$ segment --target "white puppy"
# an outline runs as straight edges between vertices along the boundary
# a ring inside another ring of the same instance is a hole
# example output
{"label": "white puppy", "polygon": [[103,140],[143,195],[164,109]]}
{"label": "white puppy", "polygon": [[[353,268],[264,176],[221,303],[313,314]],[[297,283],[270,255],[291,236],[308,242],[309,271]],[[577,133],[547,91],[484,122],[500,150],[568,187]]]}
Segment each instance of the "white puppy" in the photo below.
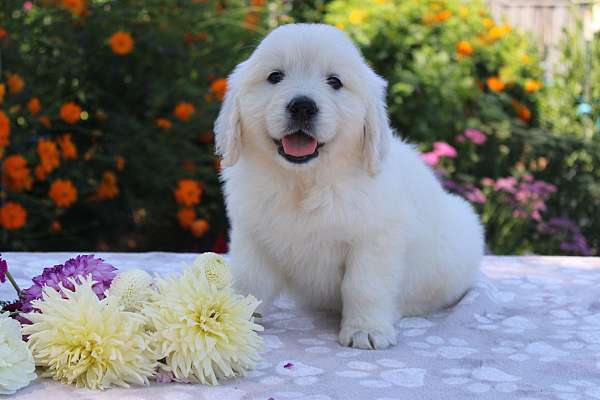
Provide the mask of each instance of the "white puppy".
{"label": "white puppy", "polygon": [[395,321],[402,316],[425,313],[451,304],[461,297],[472,283],[483,253],[483,232],[477,216],[465,201],[444,191],[431,171],[421,160],[415,149],[394,136],[388,122],[385,104],[386,83],[367,66],[360,53],[344,33],[328,25],[292,24],[277,28],[267,36],[248,59],[237,66],[229,78],[229,87],[215,127],[217,151],[223,158],[226,204],[232,228],[230,249],[236,284],[240,290],[253,294],[267,304],[286,287],[310,305],[343,311],[339,339],[343,345],[369,349],[382,349],[396,343]]}

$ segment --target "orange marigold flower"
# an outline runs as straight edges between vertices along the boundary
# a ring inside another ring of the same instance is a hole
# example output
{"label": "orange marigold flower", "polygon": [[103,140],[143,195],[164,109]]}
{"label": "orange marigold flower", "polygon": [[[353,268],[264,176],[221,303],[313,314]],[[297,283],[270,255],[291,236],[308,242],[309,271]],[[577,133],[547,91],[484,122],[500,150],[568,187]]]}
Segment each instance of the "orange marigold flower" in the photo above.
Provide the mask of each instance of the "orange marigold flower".
{"label": "orange marigold flower", "polygon": [[501,92],[505,87],[505,83],[498,77],[491,77],[487,79],[487,85],[489,89],[495,92]]}
{"label": "orange marigold flower", "polygon": [[32,186],[32,179],[29,168],[28,168],[26,159],[20,155],[11,155],[5,159],[2,165],[3,177],[2,183],[10,190],[17,192],[21,192],[25,190],[30,190]]}
{"label": "orange marigold flower", "polygon": [[9,138],[10,136],[10,121],[9,119],[4,112],[0,110],[0,148],[7,146],[10,142]]}
{"label": "orange marigold flower", "polygon": [[0,28],[0,40],[4,39],[7,35],[8,34],[5,28],[1,27]]}
{"label": "orange marigold flower", "polygon": [[78,157],[78,153],[76,145],[72,142],[71,138],[71,134],[64,134],[57,139],[58,144],[59,144],[62,155],[65,160],[75,159]]}
{"label": "orange marigold flower", "polygon": [[134,45],[134,41],[130,33],[121,31],[113,33],[109,39],[109,44],[112,50],[115,54],[123,56],[129,54],[133,49]]}
{"label": "orange marigold flower", "polygon": [[518,101],[513,99],[512,104],[516,112],[518,117],[524,122],[529,122],[531,118],[531,112],[527,106],[522,103]]}
{"label": "orange marigold flower", "polygon": [[24,89],[25,83],[23,79],[20,75],[16,74],[9,74],[7,78],[7,83],[9,90],[10,94],[15,94],[20,92]]}
{"label": "orange marigold flower", "polygon": [[217,79],[211,83],[211,92],[218,100],[223,101],[227,88],[227,80],[225,79]]}
{"label": "orange marigold flower", "polygon": [[2,83],[0,83],[0,104],[4,101],[4,97],[6,93],[5,85]]}
{"label": "orange marigold flower", "polygon": [[35,176],[38,181],[44,181],[46,178],[47,177],[47,173],[43,166],[40,164],[39,164],[35,167],[34,172]]}
{"label": "orange marigold flower", "polygon": [[60,162],[59,153],[56,143],[51,140],[44,139],[40,139],[37,144],[37,151],[40,163],[45,172],[49,173],[59,166]]}
{"label": "orange marigold flower", "polygon": [[9,230],[13,230],[18,229],[24,226],[26,222],[27,217],[27,213],[21,204],[14,202],[10,201],[0,208],[0,225]]}
{"label": "orange marigold flower", "polygon": [[73,15],[80,16],[84,15],[86,10],[86,4],[85,0],[62,0],[62,6],[71,12]]}
{"label": "orange marigold flower", "polygon": [[191,231],[194,236],[199,238],[205,235],[208,231],[210,227],[208,222],[204,219],[200,219],[193,222],[190,227]]}
{"label": "orange marigold flower", "polygon": [[483,25],[487,28],[492,28],[490,27],[494,26],[494,21],[492,19],[488,18],[484,18],[482,21]]}
{"label": "orange marigold flower", "polygon": [[180,102],[175,107],[173,112],[176,117],[177,118],[182,121],[189,121],[194,113],[195,113],[195,109],[194,105],[188,102]]}
{"label": "orange marigold flower", "polygon": [[469,42],[465,40],[463,40],[458,43],[457,42],[456,49],[457,53],[461,56],[469,56],[474,52],[473,48]]}
{"label": "orange marigold flower", "polygon": [[243,24],[244,28],[248,29],[249,30],[255,30],[257,27],[260,20],[260,15],[259,13],[254,11],[249,11],[251,12],[246,13],[244,17]]}
{"label": "orange marigold flower", "polygon": [[156,126],[162,129],[169,129],[172,127],[172,123],[169,119],[160,117],[155,120],[155,122]]}
{"label": "orange marigold flower", "polygon": [[193,208],[189,208],[185,207],[187,208],[183,208],[178,211],[177,216],[179,223],[182,228],[186,229],[190,228],[192,224],[196,219],[196,213],[194,209]]}
{"label": "orange marigold flower", "polygon": [[445,21],[452,16],[452,13],[451,12],[447,10],[444,10],[435,15],[434,20],[437,22],[443,22]]}
{"label": "orange marigold flower", "polygon": [[251,0],[250,3],[251,6],[254,6],[259,7],[264,5],[265,4],[265,0]]}
{"label": "orange marigold flower", "polygon": [[77,123],[80,119],[81,111],[82,111],[81,107],[77,104],[73,102],[68,102],[61,106],[59,114],[61,118],[64,121],[69,124],[73,124]]}
{"label": "orange marigold flower", "polygon": [[50,230],[55,233],[60,231],[62,229],[62,225],[61,224],[58,220],[54,220],[51,224],[50,226]]}
{"label": "orange marigold flower", "polygon": [[202,192],[202,187],[199,181],[188,179],[183,179],[178,182],[178,185],[175,191],[175,198],[178,203],[189,207],[200,203]]}
{"label": "orange marigold flower", "polygon": [[57,207],[64,208],[70,207],[76,201],[77,197],[77,190],[72,181],[59,179],[52,182],[49,190],[48,195],[53,201]]}
{"label": "orange marigold flower", "polygon": [[507,33],[510,32],[510,27],[507,25],[502,26],[504,27],[496,26],[491,27],[487,35],[487,40],[491,42],[492,42],[501,38]]}
{"label": "orange marigold flower", "polygon": [[120,156],[117,156],[115,159],[115,168],[119,171],[120,171],[124,170],[126,162],[124,157]]}
{"label": "orange marigold flower", "polygon": [[184,39],[186,43],[190,43],[202,41],[207,39],[209,35],[205,32],[199,32],[194,34],[194,33],[189,32],[184,34]]}
{"label": "orange marigold flower", "polygon": [[542,88],[543,87],[543,83],[539,81],[531,79],[526,79],[524,85],[525,90],[529,93],[534,92]]}
{"label": "orange marigold flower", "polygon": [[36,97],[34,97],[29,100],[27,104],[27,108],[32,115],[34,115],[38,114],[41,109],[41,105],[40,100]]}
{"label": "orange marigold flower", "polygon": [[51,123],[49,117],[46,115],[42,116],[38,119],[38,120],[44,127],[49,128],[51,127]]}
{"label": "orange marigold flower", "polygon": [[116,175],[111,171],[105,171],[103,174],[101,183],[97,187],[95,195],[93,196],[93,200],[106,200],[114,198],[118,195],[119,191]]}

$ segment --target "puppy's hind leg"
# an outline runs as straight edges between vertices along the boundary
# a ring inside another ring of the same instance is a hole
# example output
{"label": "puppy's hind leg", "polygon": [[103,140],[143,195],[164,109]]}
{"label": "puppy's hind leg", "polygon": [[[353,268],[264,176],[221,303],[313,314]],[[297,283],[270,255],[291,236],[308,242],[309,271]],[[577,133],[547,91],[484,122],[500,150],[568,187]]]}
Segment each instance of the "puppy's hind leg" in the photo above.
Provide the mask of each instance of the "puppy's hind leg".
{"label": "puppy's hind leg", "polygon": [[280,293],[284,282],[280,272],[276,269],[265,253],[260,251],[254,240],[246,236],[236,235],[232,234],[230,254],[233,282],[234,287],[238,293],[246,295],[250,294],[262,302],[257,311],[262,314],[267,309]]}

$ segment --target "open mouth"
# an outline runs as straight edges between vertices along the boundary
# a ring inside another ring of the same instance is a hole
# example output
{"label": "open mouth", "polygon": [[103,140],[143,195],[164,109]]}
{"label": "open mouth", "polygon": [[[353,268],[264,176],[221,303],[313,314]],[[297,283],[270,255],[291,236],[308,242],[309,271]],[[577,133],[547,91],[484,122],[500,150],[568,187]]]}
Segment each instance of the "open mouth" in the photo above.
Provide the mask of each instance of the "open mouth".
{"label": "open mouth", "polygon": [[291,134],[286,135],[280,140],[274,140],[278,148],[278,153],[288,161],[294,163],[304,163],[318,156],[318,151],[323,144],[318,142],[316,138],[300,130],[299,130]]}

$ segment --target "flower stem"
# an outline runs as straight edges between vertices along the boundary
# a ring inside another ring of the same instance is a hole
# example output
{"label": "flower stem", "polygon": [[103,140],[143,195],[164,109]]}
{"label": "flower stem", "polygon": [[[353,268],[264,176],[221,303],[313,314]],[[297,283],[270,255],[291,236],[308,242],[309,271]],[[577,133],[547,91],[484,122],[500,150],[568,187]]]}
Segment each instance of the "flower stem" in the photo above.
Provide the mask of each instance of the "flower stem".
{"label": "flower stem", "polygon": [[20,297],[21,293],[21,290],[12,276],[9,271],[6,271],[6,276],[16,291],[19,297]]}

